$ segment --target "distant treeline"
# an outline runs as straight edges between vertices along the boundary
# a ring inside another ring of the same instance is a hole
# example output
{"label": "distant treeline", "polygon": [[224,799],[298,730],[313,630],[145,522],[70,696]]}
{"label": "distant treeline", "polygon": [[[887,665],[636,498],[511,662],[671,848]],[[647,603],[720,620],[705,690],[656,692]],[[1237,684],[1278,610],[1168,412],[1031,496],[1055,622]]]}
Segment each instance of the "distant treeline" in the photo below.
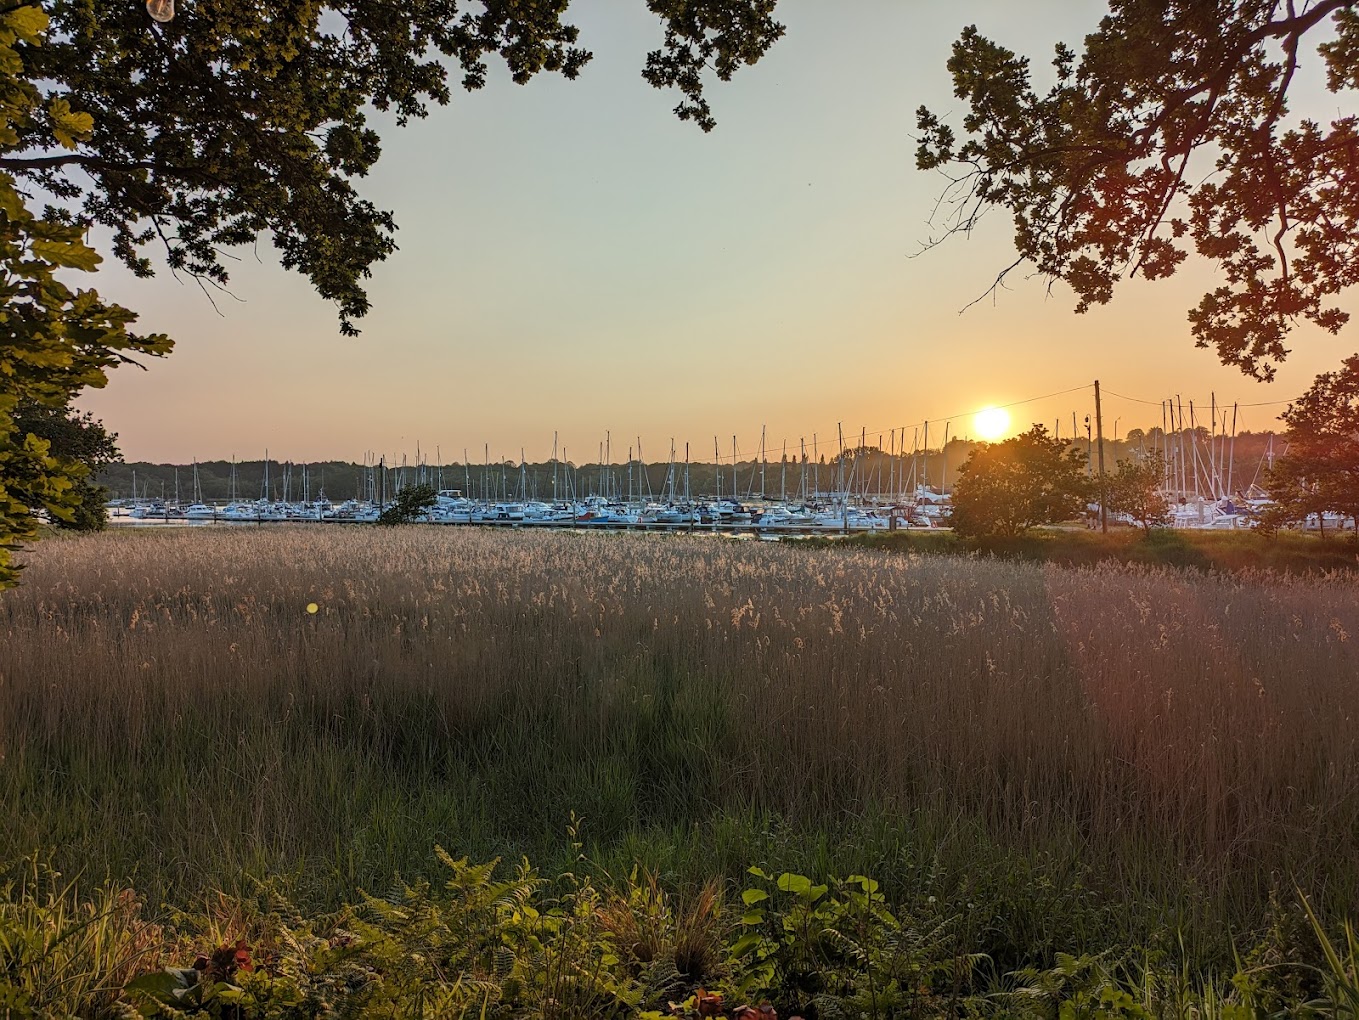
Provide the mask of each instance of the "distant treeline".
{"label": "distant treeline", "polygon": [[[403,486],[424,482],[481,499],[525,499],[582,498],[589,495],[662,497],[673,489],[679,495],[693,496],[721,496],[743,498],[786,495],[791,498],[849,488],[852,492],[889,494],[912,491],[918,482],[937,489],[950,487],[977,442],[955,438],[943,448],[894,456],[873,444],[815,458],[779,452],[763,461],[754,458],[726,463],[669,461],[597,463],[493,461],[489,463],[415,464],[413,456],[404,463],[387,460],[382,468],[355,462],[268,462],[268,498],[298,500],[323,494],[331,500],[391,496]],[[266,496],[264,460],[235,462],[216,460],[184,465],[127,462],[111,465],[96,479],[117,499],[134,495],[186,502],[199,498],[210,501],[251,500]],[[1210,455],[1220,463],[1234,457],[1236,489],[1243,490],[1254,480],[1262,480],[1272,434],[1246,432],[1232,440],[1210,437],[1206,429],[1163,436],[1158,428],[1145,433],[1136,429],[1123,440],[1105,440],[1105,468],[1168,443],[1174,448],[1182,442],[1188,456],[1196,444],[1205,463]],[[1089,457],[1090,445],[1082,438],[1072,446]],[[1284,452],[1284,439],[1274,436],[1274,455]]]}

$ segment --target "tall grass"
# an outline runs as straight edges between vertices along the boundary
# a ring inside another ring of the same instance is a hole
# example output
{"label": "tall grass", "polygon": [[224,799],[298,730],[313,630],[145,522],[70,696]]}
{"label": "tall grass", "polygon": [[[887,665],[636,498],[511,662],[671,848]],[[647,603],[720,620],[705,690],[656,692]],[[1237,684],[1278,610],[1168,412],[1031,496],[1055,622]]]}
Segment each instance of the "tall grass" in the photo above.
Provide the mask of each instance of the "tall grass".
{"label": "tall grass", "polygon": [[43,546],[30,555],[23,588],[0,595],[0,859],[53,848],[59,864],[170,896],[235,882],[243,872],[292,874],[303,897],[329,900],[424,868],[434,840],[474,855],[551,853],[572,811],[581,813],[600,860],[623,867],[632,857],[694,881],[761,860],[879,876],[900,895],[937,890],[987,904],[988,950],[1020,958],[1033,947],[1106,944],[1109,926],[1178,925],[1218,935],[1258,922],[1271,889],[1301,888],[1329,911],[1353,907],[1359,846],[1359,580],[1348,576],[1219,575],[1116,566],[1070,569],[1013,562],[653,536],[293,528],[96,535]]}
{"label": "tall grass", "polygon": [[868,532],[845,538],[813,537],[806,542],[812,546],[840,543],[867,548],[934,554],[981,555],[1066,566],[1092,566],[1106,562],[1225,571],[1271,570],[1276,572],[1302,574],[1359,569],[1359,543],[1353,533],[1322,535],[1288,531],[1267,534],[1254,530],[1193,530],[1158,528],[1144,534],[1139,528],[1120,526],[1107,533],[1067,527],[1038,528],[1019,536],[966,540],[947,530],[928,531]]}

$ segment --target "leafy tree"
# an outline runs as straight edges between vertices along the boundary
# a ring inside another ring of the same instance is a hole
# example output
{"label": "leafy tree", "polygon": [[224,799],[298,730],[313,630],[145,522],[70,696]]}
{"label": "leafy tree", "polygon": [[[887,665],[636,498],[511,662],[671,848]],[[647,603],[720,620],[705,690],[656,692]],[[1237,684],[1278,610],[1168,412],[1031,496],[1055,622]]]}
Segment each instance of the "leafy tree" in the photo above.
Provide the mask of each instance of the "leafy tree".
{"label": "leafy tree", "polygon": [[1063,441],[1049,436],[1044,426],[1034,425],[1030,430],[999,443],[978,445],[959,470],[959,477],[952,494],[952,527],[964,538],[1013,537],[1037,525],[1055,523],[1072,518],[1084,509],[1089,489],[1084,456]]}
{"label": "leafy tree", "polygon": [[1303,522],[1315,513],[1318,517],[1320,529],[1324,535],[1324,502],[1319,481],[1306,475],[1301,461],[1285,456],[1277,460],[1265,479],[1272,502],[1261,513],[1258,526],[1262,532],[1272,535],[1281,528]]}
{"label": "leafy tree", "polygon": [[[578,30],[563,20],[570,2],[423,0],[384,5],[356,0],[277,0],[266,17],[259,5],[241,0],[183,3],[172,21],[157,25],[139,2],[45,4],[53,20],[44,40],[21,49],[35,114],[17,122],[0,158],[0,168],[59,197],[64,217],[102,225],[114,233],[113,254],[142,276],[153,272],[147,249],[159,245],[171,268],[219,285],[228,282],[223,249],[251,243],[267,233],[286,266],[306,274],[321,295],[337,304],[343,333],[370,307],[363,285],[371,266],[395,251],[393,217],[360,197],[354,185],[380,157],[380,138],[369,122],[371,110],[391,112],[399,125],[451,100],[450,69],[461,70],[461,86],[470,92],[486,85],[489,57],[497,54],[520,85],[546,70],[574,80],[592,55],[578,45]],[[775,0],[647,0],[666,28],[663,46],[648,56],[643,76],[656,87],[678,87],[684,98],[675,112],[709,130],[715,122],[704,96],[702,69],[710,65],[722,80],[759,59],[784,30],[771,16]],[[36,25],[41,13],[35,5],[19,8]]]}
{"label": "leafy tree", "polygon": [[[0,319],[5,329],[0,348],[0,562],[0,588],[16,583],[18,574],[12,551],[38,534],[34,509],[44,509],[58,522],[74,524],[89,495],[82,483],[89,470],[79,459],[53,451],[51,440],[18,428],[15,417],[20,407],[63,408],[84,386],[104,386],[109,368],[131,360],[135,354],[156,356],[167,352],[171,342],[163,335],[139,335],[128,329],[137,317],[122,307],[103,303],[93,291],[72,289],[56,277],[59,269],[91,270],[99,257],[81,242],[79,228],[34,216],[23,203],[9,178],[0,173]],[[4,61],[4,28],[0,26],[0,61]],[[7,111],[0,99],[0,132]]]}
{"label": "leafy tree", "polygon": [[[101,259],[82,241],[82,228],[56,210],[35,216],[12,175],[0,161],[0,323],[4,326],[0,349],[0,421],[0,589],[18,581],[13,551],[38,533],[34,510],[42,508],[58,521],[72,521],[83,499],[77,484],[86,469],[77,461],[53,454],[49,440],[16,429],[14,415],[21,406],[63,407],[85,386],[103,386],[108,369],[142,355],[161,355],[171,346],[165,336],[136,334],[129,329],[137,317],[126,309],[102,302],[94,291],[74,289],[57,276],[59,272],[93,272]],[[0,151],[11,151],[30,124],[37,122],[46,126],[53,147],[74,148],[91,133],[89,116],[73,113],[67,101],[45,98],[25,64],[47,32],[47,17],[36,6],[17,6],[0,11]]]}
{"label": "leafy tree", "polygon": [[1333,512],[1354,518],[1359,529],[1359,353],[1345,360],[1342,369],[1318,375],[1311,387],[1280,416],[1290,429],[1289,448],[1276,462],[1269,476],[1270,493],[1281,508],[1278,515],[1288,520],[1301,520],[1313,513]]}
{"label": "leafy tree", "polygon": [[1117,281],[1137,274],[1152,280],[1172,275],[1192,250],[1214,263],[1224,281],[1188,313],[1196,343],[1258,379],[1272,379],[1289,330],[1303,319],[1336,333],[1349,317],[1333,303],[1340,291],[1359,280],[1359,193],[1352,185],[1359,135],[1359,119],[1348,113],[1326,124],[1289,115],[1288,95],[1309,52],[1323,65],[1331,92],[1359,86],[1359,14],[1352,0],[1110,0],[1110,11],[1077,54],[1061,44],[1055,49],[1056,84],[1042,95],[1031,84],[1029,61],[967,27],[948,61],[956,95],[968,104],[961,144],[951,126],[922,106],[917,166],[950,175],[948,232],[969,232],[986,209],[999,206],[1013,215],[1017,260],[997,276],[993,291],[1015,267],[1029,261],[1051,281],[1063,280],[1077,293],[1077,313],[1110,300]]}
{"label": "leafy tree", "polygon": [[[94,272],[101,259],[82,239],[91,225],[111,234],[111,253],[140,277],[153,274],[152,252],[159,251],[172,271],[189,275],[206,288],[227,286],[230,249],[268,237],[286,267],[304,273],[321,296],[337,304],[342,333],[352,334],[370,305],[363,285],[372,265],[395,251],[393,217],[360,196],[355,186],[380,156],[380,139],[368,122],[372,110],[392,114],[399,125],[451,100],[450,70],[470,92],[485,85],[490,57],[499,57],[521,85],[545,70],[575,79],[591,56],[564,19],[570,0],[526,3],[515,0],[410,0],[401,4],[334,0],[278,0],[265,8],[245,0],[202,0],[180,5],[172,21],[157,24],[139,0],[20,0],[0,7],[0,288],[5,326],[0,360],[0,588],[18,580],[11,551],[36,535],[35,509],[67,521],[80,503],[78,462],[53,455],[46,440],[16,430],[12,413],[21,401],[62,408],[85,386],[103,386],[108,369],[138,357],[168,354],[169,338],[130,332],[135,314],[57,279],[59,271]],[[646,0],[666,30],[662,46],[648,55],[643,75],[652,85],[681,92],[676,114],[708,131],[715,123],[703,91],[706,68],[723,80],[761,57],[784,30],[772,17],[775,0]]]}
{"label": "leafy tree", "polygon": [[1157,450],[1142,458],[1119,460],[1115,474],[1108,477],[1107,512],[1125,514],[1142,527],[1148,535],[1152,527],[1163,527],[1169,522],[1170,505],[1161,488],[1164,477],[1165,459]]}
{"label": "leafy tree", "polygon": [[92,478],[120,457],[115,434],[111,434],[88,412],[80,413],[66,407],[50,407],[27,401],[12,415],[18,434],[34,436],[49,443],[49,454],[71,465],[69,472],[73,479],[72,494],[77,501],[69,520],[56,519],[57,526],[86,531],[103,529],[108,523],[104,504],[108,496],[108,489],[92,482]]}
{"label": "leafy tree", "polygon": [[423,514],[437,502],[437,491],[433,485],[422,483],[403,488],[396,496],[393,502],[387,505],[379,515],[378,523],[382,525],[392,525],[410,523]]}

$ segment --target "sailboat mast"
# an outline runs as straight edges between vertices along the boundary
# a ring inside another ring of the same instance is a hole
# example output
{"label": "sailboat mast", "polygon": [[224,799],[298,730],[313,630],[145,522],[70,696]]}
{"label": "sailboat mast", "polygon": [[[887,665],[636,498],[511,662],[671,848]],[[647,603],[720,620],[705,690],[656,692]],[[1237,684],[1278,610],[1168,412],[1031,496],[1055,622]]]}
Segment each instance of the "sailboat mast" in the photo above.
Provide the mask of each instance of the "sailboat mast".
{"label": "sailboat mast", "polygon": [[691,499],[690,476],[690,444],[686,441],[685,450],[684,477],[684,492],[686,505],[690,503]]}
{"label": "sailboat mast", "polygon": [[946,421],[943,445],[941,448],[941,494],[947,493],[947,447],[949,440],[949,434],[950,422]]}
{"label": "sailboat mast", "polygon": [[819,452],[817,435],[814,431],[813,438],[813,452],[812,456],[813,472],[813,496],[819,496]]}
{"label": "sailboat mast", "polygon": [[866,426],[861,426],[861,439],[858,451],[855,454],[852,467],[854,474],[858,477],[860,489],[860,498],[863,499],[867,497],[868,476],[866,465],[860,475],[860,465],[866,454]]}
{"label": "sailboat mast", "polygon": [[807,502],[807,436],[798,436],[798,443],[802,449],[802,469],[798,474],[798,482],[799,488],[803,490],[800,494],[804,506]]}
{"label": "sailboat mast", "polygon": [[1187,498],[1186,454],[1184,416],[1183,404],[1181,396],[1176,394],[1176,404],[1178,424],[1179,489],[1181,498]]}
{"label": "sailboat mast", "polygon": [[767,492],[766,479],[767,454],[766,445],[766,427],[762,424],[761,435],[761,449],[760,454],[761,458],[760,471],[760,493],[761,499],[764,499]]}
{"label": "sailboat mast", "polygon": [[892,495],[892,501],[895,502],[896,484],[896,428],[894,427],[891,431],[889,438],[889,474],[888,487],[889,491]]}
{"label": "sailboat mast", "polygon": [[878,453],[875,459],[876,464],[875,483],[874,481],[875,493],[875,499],[880,501],[882,493],[882,480],[881,478],[884,451],[882,439],[882,433],[879,436]]}
{"label": "sailboat mast", "polygon": [[840,493],[840,498],[847,508],[848,501],[845,487],[844,458],[845,454],[842,423],[837,423],[837,429],[839,445],[839,450],[837,472],[837,489]]}
{"label": "sailboat mast", "polygon": [[1163,490],[1168,491],[1170,487],[1170,477],[1169,473],[1170,469],[1169,459],[1167,455],[1167,443],[1168,439],[1167,428],[1166,402],[1162,400],[1161,405],[1163,422],[1162,423],[1161,450],[1163,462]]}
{"label": "sailboat mast", "polygon": [[1232,415],[1231,436],[1228,457],[1227,496],[1231,497],[1233,491],[1234,453],[1237,429],[1237,415],[1238,405],[1234,401]]}
{"label": "sailboat mast", "polygon": [[839,439],[839,452],[838,487],[841,491],[843,529],[848,532],[848,496],[844,489],[844,444],[842,423],[837,423],[837,431]]}
{"label": "sailboat mast", "polygon": [[[928,441],[929,423],[927,419],[924,423],[924,430],[923,443],[921,447],[921,477],[923,481],[924,490],[928,491]],[[918,485],[923,484],[919,480]]]}

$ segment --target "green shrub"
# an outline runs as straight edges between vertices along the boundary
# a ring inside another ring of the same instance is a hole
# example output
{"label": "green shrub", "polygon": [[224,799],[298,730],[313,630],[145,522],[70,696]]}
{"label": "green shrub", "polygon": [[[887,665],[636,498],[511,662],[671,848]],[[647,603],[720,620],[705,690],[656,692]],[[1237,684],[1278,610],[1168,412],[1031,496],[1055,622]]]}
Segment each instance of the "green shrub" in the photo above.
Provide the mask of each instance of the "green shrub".
{"label": "green shrub", "polygon": [[241,1020],[444,1017],[490,1020],[597,1018],[729,1017],[733,1020],[986,1017],[1044,1020],[1247,1020],[1278,1016],[1353,1018],[1359,1005],[1359,944],[1347,922],[1338,948],[1304,897],[1297,908],[1278,908],[1268,936],[1237,961],[1235,974],[1196,973],[1183,952],[1114,946],[1099,954],[1057,954],[1052,966],[998,975],[971,946],[978,933],[969,908],[958,909],[933,899],[890,908],[876,880],[860,875],[820,882],[799,874],[751,868],[738,913],[727,913],[722,885],[710,882],[694,897],[674,897],[646,874],[600,885],[571,871],[547,882],[524,860],[505,873],[494,861],[476,866],[436,848],[445,881],[400,883],[384,896],[367,895],[331,914],[305,917],[270,883],[248,898],[212,897],[198,913],[173,913],[165,923],[148,923],[135,896],[106,886],[88,903],[49,871],[30,862],[27,880],[0,889],[0,1015],[7,1020],[174,1018]]}

